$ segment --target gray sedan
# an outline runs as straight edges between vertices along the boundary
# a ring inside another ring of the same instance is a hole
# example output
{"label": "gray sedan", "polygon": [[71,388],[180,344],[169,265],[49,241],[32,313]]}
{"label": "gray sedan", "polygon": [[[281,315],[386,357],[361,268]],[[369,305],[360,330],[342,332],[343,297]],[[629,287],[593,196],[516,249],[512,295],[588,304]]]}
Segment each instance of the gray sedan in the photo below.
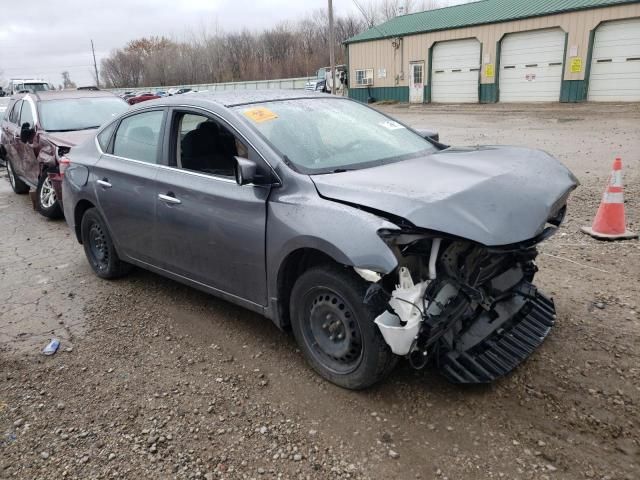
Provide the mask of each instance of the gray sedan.
{"label": "gray sedan", "polygon": [[81,243],[94,273],[103,278],[120,277],[136,265],[211,293],[264,315],[281,328],[290,328],[311,366],[323,377],[345,388],[362,389],[385,377],[401,357],[418,369],[430,364],[454,383],[485,383],[511,372],[543,342],[555,320],[554,303],[534,286],[536,245],[554,233],[564,218],[567,198],[578,182],[564,166],[544,152],[516,147],[451,148],[373,109],[351,100],[306,92],[246,91],[169,97],[143,103],[102,128],[92,141],[72,149],[65,159],[63,190],[65,218]]}

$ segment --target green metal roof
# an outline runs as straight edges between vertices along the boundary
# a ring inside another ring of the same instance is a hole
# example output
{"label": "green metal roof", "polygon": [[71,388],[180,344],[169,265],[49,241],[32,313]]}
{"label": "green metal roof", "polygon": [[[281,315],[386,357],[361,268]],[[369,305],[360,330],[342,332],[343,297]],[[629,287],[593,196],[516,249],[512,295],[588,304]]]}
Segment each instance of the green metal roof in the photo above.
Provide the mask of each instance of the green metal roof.
{"label": "green metal roof", "polygon": [[399,16],[348,39],[344,43],[351,43],[442,30],[515,20],[579,10],[603,7],[621,4],[638,3],[640,0],[481,0],[476,2]]}

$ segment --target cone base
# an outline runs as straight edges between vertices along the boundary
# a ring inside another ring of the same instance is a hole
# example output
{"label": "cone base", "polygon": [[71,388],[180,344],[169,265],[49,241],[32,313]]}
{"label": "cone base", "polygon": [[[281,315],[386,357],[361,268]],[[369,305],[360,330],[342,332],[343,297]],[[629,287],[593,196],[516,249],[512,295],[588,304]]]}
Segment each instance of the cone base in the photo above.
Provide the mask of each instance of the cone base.
{"label": "cone base", "polygon": [[607,234],[594,231],[591,227],[581,227],[582,232],[600,240],[610,240],[631,239],[638,238],[638,234],[632,232],[628,230],[621,234]]}

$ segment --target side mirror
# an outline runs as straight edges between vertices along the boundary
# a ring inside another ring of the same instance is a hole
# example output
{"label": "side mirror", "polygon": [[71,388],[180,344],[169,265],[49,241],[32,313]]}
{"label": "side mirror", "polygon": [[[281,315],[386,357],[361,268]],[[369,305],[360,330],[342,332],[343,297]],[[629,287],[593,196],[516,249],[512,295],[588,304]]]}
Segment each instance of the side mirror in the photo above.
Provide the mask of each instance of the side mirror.
{"label": "side mirror", "polygon": [[439,136],[438,132],[432,130],[426,129],[416,129],[416,133],[417,132],[422,136],[427,139],[434,140],[432,141],[439,142]]}
{"label": "side mirror", "polygon": [[273,185],[278,183],[278,182],[273,173],[268,167],[263,167],[252,160],[236,156],[234,157],[235,163],[234,171],[236,183],[241,186],[249,184],[260,185]]}
{"label": "side mirror", "polygon": [[255,183],[257,175],[258,168],[257,164],[253,161],[248,159],[236,156],[234,157],[235,163],[235,177],[237,184],[241,186],[246,184]]}
{"label": "side mirror", "polygon": [[32,140],[33,136],[35,133],[35,129],[31,127],[31,125],[27,122],[26,122],[22,124],[20,132],[20,140],[24,143],[26,143]]}

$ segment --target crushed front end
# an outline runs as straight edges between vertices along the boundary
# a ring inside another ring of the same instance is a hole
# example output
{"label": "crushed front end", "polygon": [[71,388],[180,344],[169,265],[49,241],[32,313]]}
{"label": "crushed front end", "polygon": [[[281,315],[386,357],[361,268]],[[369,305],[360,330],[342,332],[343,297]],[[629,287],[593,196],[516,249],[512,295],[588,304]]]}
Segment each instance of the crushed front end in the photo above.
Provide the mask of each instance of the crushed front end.
{"label": "crushed front end", "polygon": [[413,367],[420,368],[432,362],[448,380],[457,383],[488,383],[509,373],[533,353],[550,332],[555,320],[554,302],[532,284],[537,268],[534,262],[537,255],[536,245],[554,233],[564,214],[564,208],[547,228],[534,239],[506,246],[488,247],[471,241],[413,228],[391,231],[379,231],[380,235],[395,252],[399,262],[398,268],[389,274],[373,279],[364,301],[383,312],[375,319],[384,338],[394,353],[407,357]]}

